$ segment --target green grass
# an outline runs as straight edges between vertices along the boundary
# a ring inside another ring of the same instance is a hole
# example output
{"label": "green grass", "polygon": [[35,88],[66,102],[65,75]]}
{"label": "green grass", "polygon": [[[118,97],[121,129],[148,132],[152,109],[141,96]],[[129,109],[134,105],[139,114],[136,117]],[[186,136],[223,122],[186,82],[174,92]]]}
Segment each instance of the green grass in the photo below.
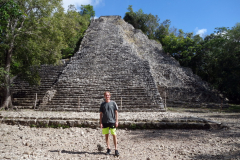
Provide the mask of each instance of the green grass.
{"label": "green grass", "polygon": [[30,126],[31,128],[36,127],[38,127],[34,124],[31,124]]}
{"label": "green grass", "polygon": [[229,108],[223,109],[227,112],[229,112],[240,113],[240,105],[231,104]]}
{"label": "green grass", "polygon": [[134,129],[133,130],[137,129],[137,128],[136,124],[131,124],[130,127],[130,129]]}

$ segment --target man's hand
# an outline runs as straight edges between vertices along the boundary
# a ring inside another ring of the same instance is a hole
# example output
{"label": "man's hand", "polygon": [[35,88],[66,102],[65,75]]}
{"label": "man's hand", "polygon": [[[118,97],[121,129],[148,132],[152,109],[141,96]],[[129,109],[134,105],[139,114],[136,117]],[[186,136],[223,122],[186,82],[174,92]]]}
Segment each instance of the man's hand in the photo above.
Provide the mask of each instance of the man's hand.
{"label": "man's hand", "polygon": [[103,127],[102,122],[102,118],[103,114],[104,113],[100,112],[100,126],[101,130]]}
{"label": "man's hand", "polygon": [[116,120],[115,125],[117,129],[118,126],[118,122]]}
{"label": "man's hand", "polygon": [[115,123],[116,129],[118,126],[118,112],[119,111],[115,110],[116,121]]}

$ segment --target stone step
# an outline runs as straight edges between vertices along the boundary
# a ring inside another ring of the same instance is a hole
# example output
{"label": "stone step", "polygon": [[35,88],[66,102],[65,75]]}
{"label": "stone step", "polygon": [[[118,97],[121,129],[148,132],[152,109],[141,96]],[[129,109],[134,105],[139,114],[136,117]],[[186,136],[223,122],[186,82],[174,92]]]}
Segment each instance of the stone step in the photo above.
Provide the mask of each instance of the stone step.
{"label": "stone step", "polygon": [[[87,103],[83,104],[79,104],[81,105],[79,107],[78,104],[64,104],[54,105],[48,104],[45,106],[40,106],[39,108],[43,107],[48,108],[95,108],[99,109],[100,105],[101,104],[94,104]],[[137,108],[148,107],[145,109],[153,109],[156,108],[154,107],[159,108],[159,106],[155,105],[152,104],[151,106],[142,104],[140,105],[135,104],[129,105],[124,104],[123,106],[118,105],[119,108]]]}
{"label": "stone step", "polygon": [[[90,97],[91,98],[103,98],[103,92],[98,94],[91,93],[87,92],[84,94],[83,94],[76,92],[66,93],[68,94],[59,93],[57,92],[54,97],[55,98],[57,99],[62,98],[75,98],[79,97],[86,98]],[[125,98],[129,97],[130,98],[134,97],[135,98],[139,98],[144,97],[142,98],[147,98],[151,97],[150,95],[146,95],[146,92],[145,94],[141,93],[143,94],[134,93],[130,94],[131,93],[127,94],[112,94],[111,92],[111,97],[120,97],[118,98],[122,97]]]}
{"label": "stone step", "polygon": [[[146,104],[150,104],[148,105],[152,104],[152,101],[142,100],[126,99],[128,100],[122,100],[123,105],[124,104],[139,104],[137,103]],[[50,104],[57,104],[72,103],[78,103],[78,99],[73,99],[71,100],[68,99],[64,100],[52,100],[47,103]],[[93,102],[91,103],[98,102],[103,99],[94,99],[96,100],[91,99],[87,100],[89,99],[80,99],[80,104],[84,103]],[[117,104],[118,102],[118,105],[121,101],[119,100],[115,100]]]}
{"label": "stone step", "polygon": [[[62,95],[56,95],[52,100],[58,101],[59,100],[65,100],[84,99],[94,100],[99,99],[103,99],[103,95],[89,95],[85,96],[76,94],[65,95],[65,96],[61,94]],[[112,99],[117,100],[118,100],[122,99],[123,101],[130,100],[151,100],[151,98],[150,97],[146,95],[144,96],[140,96],[136,94],[137,95],[111,95]],[[35,94],[24,96],[23,94],[22,98],[19,94],[17,98],[14,98],[15,101],[21,101],[27,99],[25,100],[34,99],[36,98],[36,94],[34,93]],[[37,94],[37,99],[42,99],[44,95],[45,94]]]}
{"label": "stone step", "polygon": [[[50,103],[45,106],[48,106],[50,108],[54,108],[63,107],[64,105],[65,109],[67,107],[71,107],[76,108],[80,107],[80,108],[84,106],[85,107],[90,106],[94,106],[99,107],[100,105],[100,103],[80,103],[80,106],[78,106],[78,103],[66,103],[52,104]],[[133,104],[122,104],[122,106],[126,108],[133,107],[131,108],[136,108],[141,107],[139,108],[146,107],[152,108],[155,106],[152,104],[146,104],[148,103],[142,104],[135,104],[131,103]],[[121,107],[120,103],[118,106],[119,107]],[[25,106],[31,106],[29,105],[25,104],[27,105]],[[42,106],[41,104],[40,108]]]}
{"label": "stone step", "polygon": [[[137,119],[131,119],[119,118],[119,124],[118,128],[127,129],[125,128],[132,129],[217,129],[215,130],[224,129],[230,128],[222,123],[221,123],[200,118],[191,117],[179,118],[164,118],[152,120],[147,120],[139,118]],[[94,118],[84,117],[81,116],[68,118],[53,116],[54,115],[45,116],[41,116],[41,117],[29,115],[23,112],[22,116],[5,116],[0,115],[0,123],[5,123],[9,125],[22,125],[36,127],[51,127],[58,128],[63,127],[61,128],[70,127],[82,127],[99,128],[99,121],[98,117]],[[85,112],[80,110],[76,112],[71,111],[76,114],[78,112]],[[119,111],[120,116],[122,111]],[[95,112],[93,109],[91,112]],[[61,113],[60,111],[55,113]],[[88,111],[84,113],[89,113]]]}
{"label": "stone step", "polygon": [[56,81],[59,76],[60,73],[61,75],[63,68],[66,66],[59,66],[43,65],[40,70],[39,73],[41,78],[40,85],[41,86],[30,86],[27,82],[22,80],[18,78],[14,81],[13,90],[13,103],[16,107],[17,106],[24,108],[24,107],[21,106],[32,106],[35,101],[36,95],[37,92],[37,97],[38,99],[42,99],[46,92],[46,91],[50,89]]}

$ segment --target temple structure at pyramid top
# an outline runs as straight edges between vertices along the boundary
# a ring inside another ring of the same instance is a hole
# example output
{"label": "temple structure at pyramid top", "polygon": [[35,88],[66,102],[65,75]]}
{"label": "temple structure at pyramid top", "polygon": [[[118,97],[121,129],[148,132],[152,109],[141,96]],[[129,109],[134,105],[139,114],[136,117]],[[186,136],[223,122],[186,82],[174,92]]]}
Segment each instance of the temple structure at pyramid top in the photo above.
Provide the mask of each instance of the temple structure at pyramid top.
{"label": "temple structure at pyramid top", "polygon": [[[209,87],[207,83],[203,82],[198,76],[194,75],[190,69],[180,66],[175,59],[163,52],[161,44],[153,40],[149,40],[148,37],[139,30],[133,28],[133,26],[127,23],[119,16],[103,16],[98,19],[92,20],[90,25],[85,34],[78,52],[71,58],[70,62],[57,72],[57,76],[51,80],[52,85],[45,87],[44,93],[40,93],[41,88],[38,91],[41,99],[38,104],[40,108],[47,110],[84,111],[98,111],[100,103],[103,101],[103,92],[110,91],[112,100],[116,101],[119,107],[123,111],[165,111],[165,99],[167,102],[168,106],[175,106],[190,105],[195,106],[204,103],[218,103],[220,99]],[[15,88],[15,104],[21,104],[21,100],[17,97],[19,90]],[[41,76],[46,79],[48,74],[46,66]],[[41,87],[47,83],[42,81]]]}

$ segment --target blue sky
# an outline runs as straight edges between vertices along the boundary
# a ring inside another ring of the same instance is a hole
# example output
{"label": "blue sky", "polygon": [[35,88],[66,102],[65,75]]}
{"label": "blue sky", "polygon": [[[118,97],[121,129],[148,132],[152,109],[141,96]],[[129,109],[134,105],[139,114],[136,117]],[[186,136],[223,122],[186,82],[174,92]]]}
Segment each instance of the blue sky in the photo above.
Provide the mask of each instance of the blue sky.
{"label": "blue sky", "polygon": [[68,5],[72,4],[78,7],[89,4],[93,5],[95,11],[96,17],[111,15],[119,15],[123,18],[126,12],[129,5],[132,5],[134,12],[142,9],[144,13],[149,14],[157,15],[160,19],[160,23],[169,18],[171,22],[171,27],[174,27],[178,29],[183,29],[184,32],[192,32],[195,34],[199,34],[203,37],[212,33],[213,33],[216,27],[233,27],[238,21],[240,24],[240,0],[63,0],[63,6],[66,10]]}

